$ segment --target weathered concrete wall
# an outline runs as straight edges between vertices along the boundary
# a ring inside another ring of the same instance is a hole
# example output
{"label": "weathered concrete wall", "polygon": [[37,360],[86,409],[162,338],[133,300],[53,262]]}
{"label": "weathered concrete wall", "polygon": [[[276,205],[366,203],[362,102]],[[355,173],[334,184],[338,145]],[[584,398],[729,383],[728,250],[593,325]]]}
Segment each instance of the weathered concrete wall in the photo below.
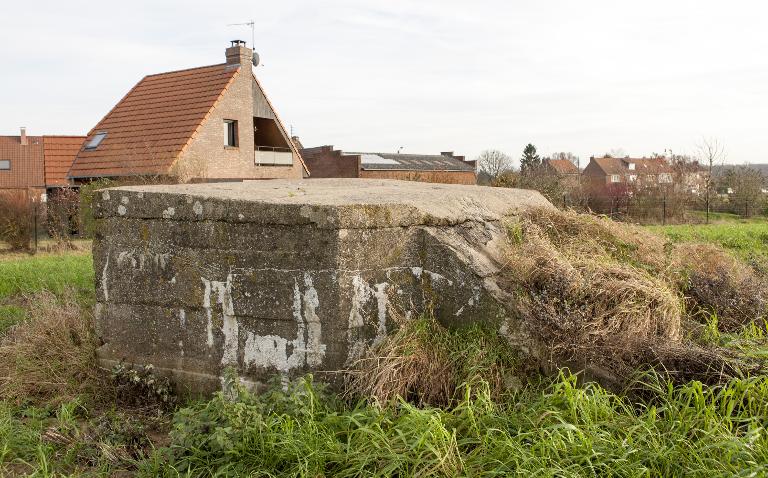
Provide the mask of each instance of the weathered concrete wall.
{"label": "weathered concrete wall", "polygon": [[[217,388],[225,368],[233,365],[244,379],[258,384],[278,374],[288,379],[310,371],[321,374],[341,370],[372,344],[382,339],[398,322],[429,308],[447,325],[477,320],[496,320],[509,335],[517,328],[504,306],[504,294],[495,284],[494,242],[503,238],[499,223],[504,216],[532,206],[552,207],[538,192],[485,187],[351,179],[323,180],[127,187],[104,190],[96,198],[97,231],[94,248],[97,294],[97,325],[104,344],[98,353],[102,362],[152,363],[192,390],[207,391]],[[329,373],[324,377],[332,382],[337,375]]]}

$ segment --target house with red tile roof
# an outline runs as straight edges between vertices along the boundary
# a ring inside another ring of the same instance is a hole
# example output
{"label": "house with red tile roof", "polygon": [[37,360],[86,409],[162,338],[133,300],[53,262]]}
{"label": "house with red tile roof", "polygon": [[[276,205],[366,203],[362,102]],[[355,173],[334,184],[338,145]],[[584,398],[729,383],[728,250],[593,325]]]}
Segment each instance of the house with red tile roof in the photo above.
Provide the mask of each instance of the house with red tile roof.
{"label": "house with red tile roof", "polygon": [[299,152],[253,72],[252,65],[253,51],[238,39],[225,51],[226,63],[146,76],[133,87],[89,133],[67,176],[79,183],[98,178],[114,178],[140,176],[166,177],[183,182],[234,181],[279,178],[300,178],[309,174]]}
{"label": "house with red tile roof", "polygon": [[51,135],[37,136],[26,135],[26,128],[21,128],[20,135],[16,136],[0,136],[0,190],[10,190],[32,192],[43,197],[47,191],[72,185],[66,176],[85,138],[84,136],[55,136]]}
{"label": "house with red tile roof", "polygon": [[567,159],[559,159],[545,158],[542,162],[542,164],[546,173],[551,174],[557,177],[562,185],[567,188],[576,188],[580,182],[580,172],[578,167],[571,161]]}
{"label": "house with red tile roof", "polygon": [[674,171],[665,158],[661,157],[647,158],[616,158],[608,156],[596,158],[591,156],[589,163],[582,173],[582,182],[592,197],[613,197],[626,195],[628,191],[643,187],[652,187],[672,185],[674,181]]}

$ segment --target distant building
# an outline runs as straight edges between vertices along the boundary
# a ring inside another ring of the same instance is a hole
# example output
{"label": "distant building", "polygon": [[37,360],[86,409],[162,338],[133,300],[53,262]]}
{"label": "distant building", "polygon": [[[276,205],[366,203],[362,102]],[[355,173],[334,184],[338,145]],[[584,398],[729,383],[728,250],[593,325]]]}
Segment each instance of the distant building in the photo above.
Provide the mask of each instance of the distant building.
{"label": "distant building", "polygon": [[579,169],[572,161],[565,159],[553,159],[545,158],[542,164],[546,173],[555,175],[562,180],[562,184],[567,187],[574,187],[578,186],[580,173]]}
{"label": "distant building", "polygon": [[226,51],[226,63],[146,76],[134,86],[90,132],[69,173],[69,177],[79,182],[97,178],[141,176],[170,177],[183,182],[226,181],[278,178],[301,178],[307,172],[299,153],[255,76],[252,67],[253,51],[241,41],[234,41]]}
{"label": "distant building", "polygon": [[85,138],[84,136],[27,136],[25,128],[21,128],[20,136],[0,136],[0,190],[12,190],[29,193],[33,197],[45,202],[48,193],[60,188],[72,186],[72,182],[67,179],[66,174],[73,162]]}
{"label": "distant building", "polygon": [[612,197],[626,195],[629,190],[646,187],[673,185],[675,178],[674,171],[665,158],[637,158],[591,157],[589,162],[582,174],[582,184],[587,190],[591,197]]}
{"label": "distant building", "polygon": [[362,178],[393,179],[439,183],[460,184],[476,184],[476,161],[465,161],[464,156],[455,156],[452,151],[433,155],[386,153],[346,152],[334,149],[332,145],[302,149],[302,155],[309,169],[311,178]]}

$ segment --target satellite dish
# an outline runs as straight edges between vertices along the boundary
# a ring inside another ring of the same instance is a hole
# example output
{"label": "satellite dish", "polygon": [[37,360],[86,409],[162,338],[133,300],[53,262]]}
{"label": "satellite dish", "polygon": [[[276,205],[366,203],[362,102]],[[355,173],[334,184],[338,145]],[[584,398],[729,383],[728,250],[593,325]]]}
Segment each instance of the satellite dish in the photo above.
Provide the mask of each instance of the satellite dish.
{"label": "satellite dish", "polygon": [[254,50],[253,54],[252,61],[254,67],[257,67],[259,64],[260,59],[258,53],[257,54]]}

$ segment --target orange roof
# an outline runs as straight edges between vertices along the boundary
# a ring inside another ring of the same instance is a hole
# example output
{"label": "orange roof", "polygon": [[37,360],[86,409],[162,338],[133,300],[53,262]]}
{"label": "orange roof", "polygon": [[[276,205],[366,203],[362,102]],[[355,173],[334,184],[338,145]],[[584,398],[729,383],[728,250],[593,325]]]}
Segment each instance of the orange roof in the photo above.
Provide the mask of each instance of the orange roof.
{"label": "orange roof", "polygon": [[566,159],[549,159],[545,161],[552,169],[558,173],[563,174],[577,174],[580,172],[574,163]]}
{"label": "orange roof", "polygon": [[43,144],[45,171],[45,182],[47,186],[68,186],[67,174],[71,166],[85,139],[85,136],[43,136]]}
{"label": "orange roof", "polygon": [[107,133],[97,149],[80,151],[69,173],[69,177],[78,178],[100,176],[124,176],[142,174],[165,174],[239,71],[239,67],[221,64],[146,76],[92,129],[86,142],[99,132]]}

